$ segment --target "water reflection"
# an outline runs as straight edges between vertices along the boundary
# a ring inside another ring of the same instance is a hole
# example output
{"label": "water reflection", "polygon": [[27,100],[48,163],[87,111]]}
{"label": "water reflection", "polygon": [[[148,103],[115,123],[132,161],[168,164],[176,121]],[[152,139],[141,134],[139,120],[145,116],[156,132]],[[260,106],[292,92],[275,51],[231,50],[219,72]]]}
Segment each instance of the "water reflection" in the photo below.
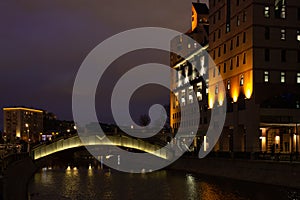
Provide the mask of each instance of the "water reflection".
{"label": "water reflection", "polygon": [[51,170],[42,170],[35,174],[29,186],[30,197],[32,200],[41,199],[45,200],[52,199],[58,199],[95,200],[99,199],[103,200],[126,199],[148,199],[177,200],[187,199],[192,200],[196,199],[207,200],[216,200],[220,199],[225,200],[260,199],[299,199],[299,192],[295,190],[259,184],[250,183],[217,178],[205,177],[198,175],[181,172],[169,171],[165,170],[146,174],[133,174],[123,173],[107,169],[100,170],[96,167],[91,167],[87,166],[74,168],[74,167],[67,168],[67,165],[64,169],[58,168],[54,168]]}

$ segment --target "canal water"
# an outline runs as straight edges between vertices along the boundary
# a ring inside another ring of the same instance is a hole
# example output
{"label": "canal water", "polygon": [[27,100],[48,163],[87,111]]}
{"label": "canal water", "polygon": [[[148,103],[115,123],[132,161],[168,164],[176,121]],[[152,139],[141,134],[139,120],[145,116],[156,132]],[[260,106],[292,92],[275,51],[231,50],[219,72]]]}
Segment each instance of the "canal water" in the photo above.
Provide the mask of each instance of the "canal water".
{"label": "canal water", "polygon": [[237,200],[250,199],[265,200],[270,199],[275,200],[294,199],[292,200],[300,199],[300,192],[294,189],[268,185],[233,180],[213,177],[209,177],[197,174],[193,174],[180,171],[173,171],[165,170],[143,174],[133,174],[123,173],[107,169],[88,169],[88,167],[81,167],[74,169],[57,168],[43,168],[35,174],[30,182],[28,190],[28,195],[30,200],[95,200],[141,200],[145,199],[154,200],[192,200],[196,199],[203,200]]}

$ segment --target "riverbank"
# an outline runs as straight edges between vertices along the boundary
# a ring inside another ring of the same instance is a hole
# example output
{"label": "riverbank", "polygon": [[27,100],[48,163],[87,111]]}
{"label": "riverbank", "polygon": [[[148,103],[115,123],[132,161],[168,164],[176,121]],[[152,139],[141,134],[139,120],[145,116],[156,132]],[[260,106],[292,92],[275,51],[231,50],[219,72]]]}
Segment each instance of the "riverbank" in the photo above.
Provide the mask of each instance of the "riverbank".
{"label": "riverbank", "polygon": [[23,200],[28,199],[28,191],[27,193],[28,186],[28,182],[36,170],[36,167],[32,161],[30,157],[20,160],[15,162],[8,166],[8,167],[4,172],[2,180],[2,196],[4,200]]}
{"label": "riverbank", "polygon": [[231,159],[227,159],[209,158],[201,159],[186,157],[182,157],[174,163],[167,168],[174,170],[181,170],[189,172],[212,176],[216,176],[221,177],[239,180],[248,181],[259,183],[269,184],[300,189],[300,163],[281,162],[271,161],[238,160]]}

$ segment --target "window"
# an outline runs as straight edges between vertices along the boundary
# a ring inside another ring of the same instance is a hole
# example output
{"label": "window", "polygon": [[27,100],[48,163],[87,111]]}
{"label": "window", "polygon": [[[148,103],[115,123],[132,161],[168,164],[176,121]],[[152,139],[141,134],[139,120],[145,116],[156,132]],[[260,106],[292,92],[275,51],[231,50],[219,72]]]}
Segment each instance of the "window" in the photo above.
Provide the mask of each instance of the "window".
{"label": "window", "polygon": [[224,44],[224,54],[226,54],[226,44]]}
{"label": "window", "polygon": [[237,36],[236,47],[240,46],[239,45],[239,36]]}
{"label": "window", "polygon": [[270,16],[270,7],[269,6],[265,6],[264,10],[264,14],[265,18],[269,18]]}
{"label": "window", "polygon": [[286,50],[281,50],[281,60],[282,62],[286,62]]}
{"label": "window", "polygon": [[286,18],[286,0],[276,0],[275,3],[275,16],[276,18],[280,18],[282,19]]}
{"label": "window", "polygon": [[243,22],[246,22],[247,18],[247,12],[245,10],[243,13]]}
{"label": "window", "polygon": [[270,39],[270,28],[269,27],[265,27],[265,39],[268,40]]}
{"label": "window", "polygon": [[218,20],[222,19],[221,18],[221,11],[219,9],[218,14]]}
{"label": "window", "polygon": [[270,50],[269,49],[265,49],[265,61],[270,61]]}
{"label": "window", "polygon": [[221,35],[221,30],[219,28],[218,33],[218,39],[220,39]]}
{"label": "window", "polygon": [[216,84],[215,90],[215,94],[218,94],[219,90],[218,84]]}
{"label": "window", "polygon": [[197,97],[200,102],[202,99],[202,82],[198,82],[200,83],[197,83]]}
{"label": "window", "polygon": [[281,40],[286,40],[286,30],[285,29],[281,29]]}
{"label": "window", "polygon": [[213,35],[213,42],[215,42],[216,38],[216,32],[214,32]]}
{"label": "window", "polygon": [[300,41],[300,30],[297,30],[297,41]]}
{"label": "window", "polygon": [[297,73],[297,83],[300,83],[300,73]]}
{"label": "window", "polygon": [[213,59],[215,59],[215,49],[213,52]]}
{"label": "window", "polygon": [[218,50],[218,57],[222,56],[221,55],[221,47],[219,47]]}
{"label": "window", "polygon": [[218,74],[219,75],[220,75],[221,67],[219,65]]}
{"label": "window", "polygon": [[226,24],[226,33],[230,32],[230,24]]}
{"label": "window", "polygon": [[236,20],[237,26],[240,26],[240,19],[238,15],[236,19],[237,21]]}
{"label": "window", "polygon": [[[230,90],[231,86],[230,84],[230,80],[228,80],[227,83],[227,90]],[[299,74],[300,74],[300,73],[299,72]]]}
{"label": "window", "polygon": [[188,49],[192,48],[191,47],[191,44],[189,42],[188,44]]}
{"label": "window", "polygon": [[193,86],[190,86],[189,89],[189,103],[193,103],[194,99],[193,98],[193,92],[194,94]]}
{"label": "window", "polygon": [[281,77],[280,81],[281,83],[285,83],[285,72],[281,72]]}
{"label": "window", "polygon": [[244,53],[243,56],[243,64],[246,64],[246,53]]}
{"label": "window", "polygon": [[237,58],[236,63],[236,67],[239,67],[239,55],[237,55],[237,56],[236,60]]}
{"label": "window", "polygon": [[234,69],[233,68],[233,61],[234,60],[230,59],[230,70]]}
{"label": "window", "polygon": [[230,45],[230,50],[234,49],[233,48],[233,40],[231,40]]}
{"label": "window", "polygon": [[215,72],[216,70],[214,66],[213,73],[213,77],[215,77]]}
{"label": "window", "polygon": [[297,53],[297,62],[300,63],[300,50],[298,50]]}
{"label": "window", "polygon": [[269,82],[269,71],[264,71],[264,81],[265,83]]}
{"label": "window", "polygon": [[227,65],[226,67],[226,61],[224,64],[224,68],[223,72],[226,73],[226,69]]}
{"label": "window", "polygon": [[243,35],[243,43],[246,43],[246,32],[244,32]]}
{"label": "window", "polygon": [[300,19],[300,8],[298,8],[297,13],[297,17],[299,21]]}
{"label": "window", "polygon": [[236,1],[237,5],[238,7],[239,5],[239,0]]}
{"label": "window", "polygon": [[213,24],[215,24],[216,20],[216,16],[214,14],[213,19]]}
{"label": "window", "polygon": [[244,84],[244,75],[241,75],[240,78],[240,86],[243,86]]}

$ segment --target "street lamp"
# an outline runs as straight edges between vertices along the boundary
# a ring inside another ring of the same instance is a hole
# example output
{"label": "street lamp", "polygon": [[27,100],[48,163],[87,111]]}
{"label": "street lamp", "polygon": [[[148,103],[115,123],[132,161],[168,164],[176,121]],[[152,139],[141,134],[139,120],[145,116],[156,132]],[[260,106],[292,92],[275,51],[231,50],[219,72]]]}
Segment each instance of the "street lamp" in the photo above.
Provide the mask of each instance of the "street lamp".
{"label": "street lamp", "polygon": [[25,126],[27,129],[27,145],[28,143],[27,148],[27,152],[31,151],[30,150],[30,144],[29,131],[29,124],[27,123],[26,122]]}

